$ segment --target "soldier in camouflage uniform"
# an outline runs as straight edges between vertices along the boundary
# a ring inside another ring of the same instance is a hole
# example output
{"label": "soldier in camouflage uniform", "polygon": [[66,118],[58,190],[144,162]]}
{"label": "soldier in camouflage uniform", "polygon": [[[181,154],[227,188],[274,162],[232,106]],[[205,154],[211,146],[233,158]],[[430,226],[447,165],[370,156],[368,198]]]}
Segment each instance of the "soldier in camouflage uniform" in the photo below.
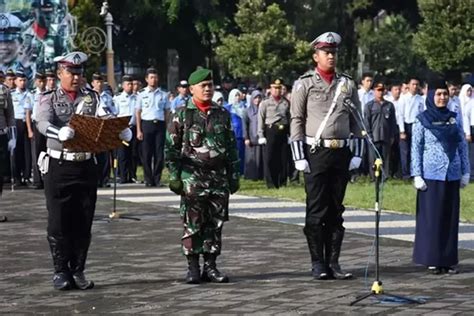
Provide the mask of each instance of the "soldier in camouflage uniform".
{"label": "soldier in camouflage uniform", "polygon": [[[2,195],[3,185],[3,178],[9,173],[8,166],[10,165],[9,158],[16,146],[16,130],[13,105],[11,95],[8,87],[3,84],[0,84],[0,196]],[[4,216],[0,216],[0,222],[4,222],[8,219]]]}
{"label": "soldier in camouflage uniform", "polygon": [[[239,189],[239,162],[235,139],[231,127],[230,114],[224,109],[211,101],[214,91],[211,71],[206,69],[199,69],[190,75],[189,79],[190,89],[193,97],[188,100],[186,106],[177,111],[168,125],[165,150],[167,166],[170,172],[170,189],[177,194],[181,195],[181,204],[180,211],[184,226],[184,231],[182,239],[182,249],[188,260],[188,272],[186,278],[186,283],[195,284],[205,281],[221,283],[228,282],[228,277],[216,269],[216,257],[221,253],[221,238],[223,223],[228,220],[229,193],[234,194]],[[199,256],[201,253],[204,258],[204,266],[200,276]]]}

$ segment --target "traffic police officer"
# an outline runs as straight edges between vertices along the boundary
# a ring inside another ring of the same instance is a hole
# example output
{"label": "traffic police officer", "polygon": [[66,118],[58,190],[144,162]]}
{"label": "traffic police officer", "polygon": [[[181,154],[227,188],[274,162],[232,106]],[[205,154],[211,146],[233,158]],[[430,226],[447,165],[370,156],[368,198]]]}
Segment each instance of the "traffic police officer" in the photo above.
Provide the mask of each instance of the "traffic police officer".
{"label": "traffic police officer", "polygon": [[283,185],[286,185],[288,157],[288,141],[290,114],[290,108],[288,100],[281,96],[282,82],[279,78],[271,84],[271,96],[267,99],[261,102],[258,112],[258,134],[259,138],[258,143],[261,145],[266,144],[265,148],[264,163],[265,167],[268,172],[265,173],[266,182],[268,188],[278,188]]}
{"label": "traffic police officer", "polygon": [[31,145],[33,172],[33,189],[41,189],[44,187],[40,172],[38,167],[37,162],[40,152],[45,151],[46,149],[46,138],[38,130],[36,126],[36,113],[38,109],[40,96],[45,91],[46,78],[44,74],[37,72],[35,75],[35,89],[29,92],[32,96],[33,102],[33,107],[32,111],[27,110],[26,115],[26,119],[27,125],[30,125],[33,132],[33,137],[29,139],[31,139]]}
{"label": "traffic police officer", "polygon": [[[114,97],[113,100],[116,107],[118,117],[131,116],[129,124],[130,129],[136,134],[135,112],[136,96],[132,93],[133,91],[132,77],[128,75],[124,75],[122,78],[122,85],[123,91]],[[136,179],[136,170],[137,166],[132,155],[132,151],[136,141],[135,139],[136,135],[134,135],[129,143],[129,146],[124,146],[117,149],[117,154],[120,178],[122,183],[129,183],[134,181],[131,179]]]}
{"label": "traffic police officer", "polygon": [[304,171],[306,195],[306,217],[304,230],[307,240],[312,262],[312,276],[317,279],[337,278],[342,279],[353,277],[350,273],[343,272],[339,265],[339,257],[344,234],[343,219],[342,215],[344,210],[343,202],[345,191],[349,178],[349,169],[359,168],[361,161],[360,157],[353,157],[348,146],[351,133],[359,138],[362,132],[350,111],[355,110],[361,111],[355,84],[348,75],[335,73],[337,48],[341,40],[340,36],[333,32],[327,32],[316,38],[311,44],[315,50],[313,58],[317,65],[316,69],[300,77],[295,84],[291,100],[291,145],[296,169]]}
{"label": "traffic police officer", "polygon": [[18,185],[25,185],[29,180],[31,176],[32,161],[31,150],[31,142],[30,140],[33,136],[33,132],[30,121],[27,125],[26,117],[27,111],[32,111],[33,107],[33,97],[27,89],[27,77],[23,72],[17,71],[15,82],[16,88],[11,93],[15,114],[16,125],[17,129],[18,141],[15,150],[15,183]]}
{"label": "traffic police officer", "polygon": [[[9,89],[4,84],[0,84],[0,196],[2,195],[3,187],[3,178],[9,173],[8,167],[10,164],[9,157],[14,151],[16,144],[16,129],[13,105]],[[8,221],[6,216],[0,216],[0,222]]]}
{"label": "traffic police officer", "polygon": [[[186,107],[179,109],[174,115],[168,126],[166,142],[166,152],[167,166],[170,172],[170,189],[181,197],[181,216],[183,221],[184,229],[182,240],[182,249],[187,258],[188,264],[188,272],[185,282],[193,284],[203,281],[221,283],[228,282],[228,277],[216,269],[216,258],[221,253],[223,223],[228,220],[229,193],[234,194],[239,189],[239,161],[235,138],[231,128],[230,115],[228,111],[211,101],[213,94],[213,83],[211,70],[205,69],[198,69],[190,75],[188,80],[193,97],[187,102]],[[200,276],[199,257],[201,253],[204,258],[204,268]]]}
{"label": "traffic police officer", "polygon": [[164,165],[164,149],[166,129],[166,122],[168,118],[170,108],[169,95],[158,87],[159,76],[156,68],[149,68],[146,72],[146,78],[147,86],[138,95],[136,107],[137,139],[142,142],[141,146],[142,150],[142,161],[144,172],[146,186],[160,186],[161,175]]}
{"label": "traffic police officer", "polygon": [[[58,64],[57,74],[61,83],[58,89],[46,92],[41,96],[37,114],[37,126],[40,132],[47,137],[47,155],[42,154],[39,160],[44,178],[45,193],[48,212],[48,220],[47,237],[50,247],[54,265],[53,285],[55,289],[66,290],[76,287],[83,290],[92,288],[95,284],[85,278],[84,271],[87,255],[91,239],[91,228],[94,214],[97,195],[97,168],[91,152],[71,152],[63,147],[63,142],[73,138],[75,133],[68,123],[74,113],[91,116],[99,116],[99,97],[97,93],[90,89],[80,87],[84,71],[83,64],[87,59],[87,55],[81,52],[73,52],[63,56],[56,57],[54,61]],[[131,132],[128,128],[120,133],[119,137],[128,142],[131,137]]]}

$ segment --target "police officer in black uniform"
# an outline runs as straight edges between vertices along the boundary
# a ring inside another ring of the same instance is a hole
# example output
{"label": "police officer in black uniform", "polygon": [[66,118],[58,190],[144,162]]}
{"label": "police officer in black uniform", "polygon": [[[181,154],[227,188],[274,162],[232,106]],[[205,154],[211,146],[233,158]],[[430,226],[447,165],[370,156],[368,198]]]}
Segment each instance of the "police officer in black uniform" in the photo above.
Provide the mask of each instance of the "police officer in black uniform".
{"label": "police officer in black uniform", "polygon": [[340,36],[333,32],[327,32],[315,39],[311,44],[315,50],[313,58],[317,65],[316,69],[304,75],[295,83],[291,100],[290,140],[296,169],[304,172],[305,177],[306,203],[306,215],[304,231],[307,240],[312,262],[312,276],[317,279],[325,279],[332,278],[343,279],[352,278],[351,274],[343,271],[338,263],[344,234],[343,219],[342,215],[344,211],[343,201],[346,187],[349,179],[349,170],[359,168],[361,160],[360,155],[353,157],[349,148],[349,138],[353,135],[361,138],[361,131],[352,113],[354,109],[360,110],[360,105],[355,84],[346,74],[335,73],[337,47],[341,40]]}
{"label": "police officer in black uniform", "polygon": [[[42,93],[36,117],[38,130],[47,137],[47,152],[40,155],[40,169],[44,175],[44,183],[46,200],[48,211],[48,219],[47,238],[50,246],[54,267],[53,285],[56,290],[67,290],[75,287],[84,290],[92,288],[94,283],[86,279],[84,272],[87,255],[91,239],[91,228],[94,214],[97,195],[97,168],[95,160],[92,154],[88,152],[71,152],[63,147],[63,142],[73,138],[76,132],[67,124],[74,113],[91,116],[98,116],[99,96],[93,90],[81,87],[84,72],[83,65],[87,59],[87,55],[81,52],[73,52],[54,59],[58,66],[57,75],[60,81],[59,88]],[[133,133],[127,128],[119,134],[120,138],[128,141]]]}

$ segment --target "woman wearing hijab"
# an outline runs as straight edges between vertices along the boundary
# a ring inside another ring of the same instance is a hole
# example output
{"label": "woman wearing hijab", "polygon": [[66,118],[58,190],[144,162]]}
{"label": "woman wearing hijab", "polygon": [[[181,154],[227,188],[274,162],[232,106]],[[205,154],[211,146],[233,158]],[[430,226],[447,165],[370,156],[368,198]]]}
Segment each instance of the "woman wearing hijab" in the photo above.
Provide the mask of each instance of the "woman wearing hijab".
{"label": "woman wearing hijab", "polygon": [[469,182],[469,175],[470,169],[467,150],[467,144],[463,134],[462,125],[460,121],[456,119],[457,114],[448,110],[449,93],[445,81],[439,79],[428,82],[428,92],[426,100],[426,110],[418,115],[413,127],[412,158],[412,168],[411,173],[414,178],[414,185],[417,190],[416,229],[413,258],[414,263],[427,266],[430,273],[436,274],[447,273],[454,274],[458,273],[456,266],[458,262],[458,240],[460,197],[460,189],[466,186]]}
{"label": "woman wearing hijab", "polygon": [[218,91],[215,91],[213,96],[212,98],[212,102],[213,102],[219,105],[219,106],[223,106],[224,104],[224,98],[222,93]]}
{"label": "woman wearing hijab", "polygon": [[263,146],[258,144],[258,107],[262,100],[262,93],[258,90],[254,90],[251,95],[249,101],[249,107],[247,108],[243,126],[244,128],[245,150],[245,167],[244,178],[252,180],[263,180],[264,175]]}
{"label": "woman wearing hijab", "polygon": [[245,155],[245,147],[243,135],[243,118],[245,114],[245,109],[241,103],[241,92],[237,89],[232,89],[229,94],[228,103],[224,107],[230,112],[233,131],[236,139],[237,147],[239,153],[240,165],[240,171],[242,175],[244,173]]}

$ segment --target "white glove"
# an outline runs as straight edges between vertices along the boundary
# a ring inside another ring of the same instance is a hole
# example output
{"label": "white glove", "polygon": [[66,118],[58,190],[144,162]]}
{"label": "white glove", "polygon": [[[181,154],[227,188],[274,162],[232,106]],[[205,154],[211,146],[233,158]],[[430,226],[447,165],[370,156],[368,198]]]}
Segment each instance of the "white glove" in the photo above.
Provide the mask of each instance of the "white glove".
{"label": "white glove", "polygon": [[10,139],[8,142],[8,151],[13,152],[15,150],[16,146],[16,139]]}
{"label": "white glove", "polygon": [[349,167],[349,171],[357,169],[360,167],[362,161],[361,157],[354,156],[351,160],[350,163]]}
{"label": "white glove", "polygon": [[303,160],[298,160],[294,161],[295,166],[295,170],[296,169],[300,171],[303,171],[305,173],[309,173],[310,171],[310,169],[308,161],[305,159],[301,159]]}
{"label": "white glove", "polygon": [[414,179],[414,187],[418,190],[425,191],[427,188],[427,186],[425,182],[421,176],[415,176]]}
{"label": "white glove", "polygon": [[470,180],[470,174],[468,173],[461,176],[460,184],[460,187],[463,188],[467,186],[469,184]]}
{"label": "white glove", "polygon": [[128,142],[132,139],[133,135],[133,134],[130,128],[126,128],[120,132],[119,137],[120,139],[125,141]]}
{"label": "white glove", "polygon": [[259,137],[258,142],[259,145],[263,145],[267,144],[267,142],[266,138],[262,137],[264,138],[260,138]]}
{"label": "white glove", "polygon": [[65,126],[61,128],[58,133],[58,139],[63,142],[67,140],[71,139],[74,137],[75,133],[74,129],[68,126]]}

